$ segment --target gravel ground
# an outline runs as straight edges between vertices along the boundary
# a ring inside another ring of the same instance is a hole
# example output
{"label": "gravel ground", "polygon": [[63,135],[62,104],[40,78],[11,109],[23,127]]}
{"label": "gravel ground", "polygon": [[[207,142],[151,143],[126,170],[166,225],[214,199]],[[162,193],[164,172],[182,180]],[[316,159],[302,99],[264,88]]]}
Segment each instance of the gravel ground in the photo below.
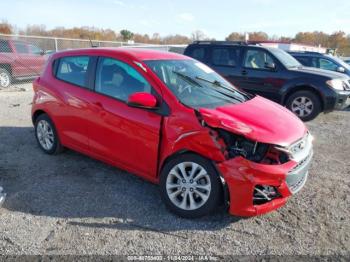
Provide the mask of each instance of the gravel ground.
{"label": "gravel ground", "polygon": [[349,255],[350,245],[350,167],[348,159],[350,152],[350,111],[335,112],[320,116],[315,120],[307,124],[315,137],[315,155],[312,164],[309,178],[303,190],[289,200],[286,206],[272,213],[258,217],[245,219],[230,216],[223,210],[214,215],[195,220],[187,220],[176,217],[167,211],[161,201],[157,187],[136,177],[75,152],[68,150],[58,156],[48,156],[41,152],[36,143],[30,117],[32,93],[30,85],[21,84],[16,88],[0,91],[0,183],[9,194],[0,213],[0,254],[127,254],[218,255],[245,255],[249,254],[280,255]]}

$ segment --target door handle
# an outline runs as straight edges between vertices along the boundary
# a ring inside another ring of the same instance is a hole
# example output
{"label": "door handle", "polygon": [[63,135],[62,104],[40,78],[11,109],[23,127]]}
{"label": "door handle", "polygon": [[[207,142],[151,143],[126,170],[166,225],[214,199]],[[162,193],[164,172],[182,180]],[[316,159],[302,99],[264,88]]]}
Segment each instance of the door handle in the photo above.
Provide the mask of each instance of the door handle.
{"label": "door handle", "polygon": [[249,73],[245,70],[242,70],[241,74],[242,72],[242,75],[247,75]]}

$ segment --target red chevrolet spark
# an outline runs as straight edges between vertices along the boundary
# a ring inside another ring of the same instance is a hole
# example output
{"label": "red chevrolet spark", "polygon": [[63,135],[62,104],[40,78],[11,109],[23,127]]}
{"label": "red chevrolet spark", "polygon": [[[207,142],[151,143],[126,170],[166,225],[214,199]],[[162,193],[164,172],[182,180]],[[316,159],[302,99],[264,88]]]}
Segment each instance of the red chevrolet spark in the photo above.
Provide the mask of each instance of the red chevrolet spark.
{"label": "red chevrolet spark", "polygon": [[183,217],[199,217],[214,211],[220,204],[228,204],[230,214],[241,216],[252,216],[262,214],[278,208],[285,204],[287,199],[301,189],[307,180],[309,163],[312,157],[312,137],[302,122],[284,107],[263,98],[245,93],[237,89],[204,64],[185,56],[173,53],[137,49],[107,48],[94,48],[60,52],[52,55],[43,73],[33,84],[35,93],[32,110],[32,118],[38,143],[42,150],[49,154],[56,154],[66,147],[121,168],[159,185],[162,199],[170,210]]}

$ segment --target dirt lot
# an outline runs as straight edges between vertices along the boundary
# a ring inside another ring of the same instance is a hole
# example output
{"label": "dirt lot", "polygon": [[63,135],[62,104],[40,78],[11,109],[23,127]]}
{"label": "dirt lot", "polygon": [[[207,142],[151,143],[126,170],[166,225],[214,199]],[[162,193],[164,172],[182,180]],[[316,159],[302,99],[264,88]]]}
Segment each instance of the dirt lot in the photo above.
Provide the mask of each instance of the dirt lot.
{"label": "dirt lot", "polygon": [[0,91],[0,183],[9,195],[0,213],[0,254],[182,254],[212,255],[243,254],[293,254],[316,255],[338,254],[349,255],[350,247],[350,111],[336,112],[321,116],[307,124],[315,137],[315,154],[306,186],[281,209],[266,215],[254,218],[242,219],[230,216],[223,211],[215,215],[196,220],[187,220],[178,218],[167,211],[160,199],[157,187],[138,178],[77,153],[69,150],[58,156],[48,156],[41,152],[36,143],[30,118],[30,112],[32,93],[30,85],[17,85],[21,88]]}

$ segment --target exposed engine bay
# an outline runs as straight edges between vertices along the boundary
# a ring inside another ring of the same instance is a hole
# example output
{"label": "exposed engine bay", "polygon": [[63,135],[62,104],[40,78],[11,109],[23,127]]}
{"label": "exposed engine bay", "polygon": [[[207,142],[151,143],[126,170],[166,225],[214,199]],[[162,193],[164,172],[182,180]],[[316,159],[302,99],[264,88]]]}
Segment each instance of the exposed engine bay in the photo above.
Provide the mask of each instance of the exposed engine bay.
{"label": "exposed engine bay", "polygon": [[225,150],[227,159],[230,159],[239,156],[241,156],[249,160],[257,163],[270,164],[282,164],[290,160],[286,153],[279,150],[273,145],[252,141],[242,136],[234,134],[225,130],[221,129],[214,129],[219,139],[223,140],[225,146]]}

